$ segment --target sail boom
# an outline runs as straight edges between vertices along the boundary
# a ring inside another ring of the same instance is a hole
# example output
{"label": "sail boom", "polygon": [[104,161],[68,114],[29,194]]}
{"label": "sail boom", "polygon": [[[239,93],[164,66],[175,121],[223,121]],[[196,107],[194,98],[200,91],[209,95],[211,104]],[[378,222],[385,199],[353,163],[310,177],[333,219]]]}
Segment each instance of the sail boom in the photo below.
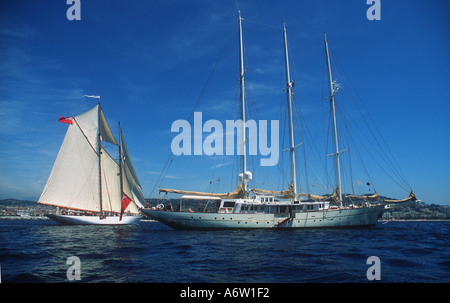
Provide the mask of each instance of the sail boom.
{"label": "sail boom", "polygon": [[252,192],[257,195],[265,195],[263,194],[277,195],[277,198],[284,199],[291,199],[295,197],[294,190],[294,183],[291,183],[288,189],[283,191],[278,191],[259,189],[251,189]]}
{"label": "sail boom", "polygon": [[399,200],[384,200],[383,203],[401,203],[411,201],[416,201],[417,199],[417,198],[412,190],[410,194],[407,198]]}
{"label": "sail boom", "polygon": [[173,193],[185,195],[198,196],[206,196],[220,198],[231,198],[229,199],[238,198],[244,198],[244,188],[242,183],[233,191],[228,193],[224,193],[216,194],[203,192],[191,191],[180,190],[159,188],[158,190],[161,192],[169,193]]}

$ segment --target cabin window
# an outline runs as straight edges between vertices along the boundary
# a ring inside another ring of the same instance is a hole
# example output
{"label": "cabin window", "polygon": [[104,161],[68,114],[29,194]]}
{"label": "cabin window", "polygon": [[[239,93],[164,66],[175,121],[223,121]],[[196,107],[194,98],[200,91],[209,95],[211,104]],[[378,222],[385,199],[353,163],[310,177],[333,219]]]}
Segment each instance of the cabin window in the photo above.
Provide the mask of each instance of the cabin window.
{"label": "cabin window", "polygon": [[227,201],[223,203],[223,207],[231,207],[231,208],[235,206],[235,202]]}

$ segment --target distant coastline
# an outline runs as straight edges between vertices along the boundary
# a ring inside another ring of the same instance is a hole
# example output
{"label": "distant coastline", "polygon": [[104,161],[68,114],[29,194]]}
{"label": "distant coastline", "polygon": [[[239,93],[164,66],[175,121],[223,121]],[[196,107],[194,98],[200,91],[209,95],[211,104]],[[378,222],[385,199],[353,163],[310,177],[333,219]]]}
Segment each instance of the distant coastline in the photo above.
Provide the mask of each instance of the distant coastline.
{"label": "distant coastline", "polygon": [[[424,202],[411,202],[408,203],[389,208],[385,210],[380,221],[384,222],[403,221],[413,221],[417,222],[422,221],[450,221],[450,205],[429,204]],[[47,213],[55,213],[56,207],[39,204],[36,201],[22,200],[11,198],[0,200],[0,219],[36,219],[34,220],[48,219],[45,215]],[[147,202],[151,205],[160,203],[177,205],[179,199],[166,199],[162,200],[158,199],[148,199]]]}

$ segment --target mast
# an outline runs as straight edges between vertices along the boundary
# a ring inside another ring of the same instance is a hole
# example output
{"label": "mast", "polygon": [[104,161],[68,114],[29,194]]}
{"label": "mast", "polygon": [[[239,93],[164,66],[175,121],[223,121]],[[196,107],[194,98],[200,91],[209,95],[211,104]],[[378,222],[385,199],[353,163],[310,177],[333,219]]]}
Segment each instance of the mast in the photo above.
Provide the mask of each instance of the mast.
{"label": "mast", "polygon": [[297,198],[297,190],[296,173],[295,156],[294,135],[293,124],[292,101],[292,84],[290,78],[289,60],[288,53],[287,37],[285,23],[284,24],[283,35],[284,39],[285,59],[286,70],[287,92],[287,97],[289,117],[289,130],[290,148],[291,168],[292,182],[293,184],[294,202]]}
{"label": "mast", "polygon": [[247,172],[246,165],[246,142],[245,119],[245,80],[244,76],[245,76],[243,56],[243,49],[242,26],[242,19],[241,15],[240,10],[238,10],[239,16],[238,22],[239,26],[239,52],[240,74],[240,95],[242,118],[242,139],[243,137],[242,146],[242,155],[243,153],[242,160],[243,164],[242,168],[243,172],[242,181],[244,189],[244,198],[248,197],[247,196],[247,187],[246,170]]}
{"label": "mast", "polygon": [[101,131],[100,126],[101,128],[100,117],[101,108],[100,105],[100,100],[98,103],[98,135],[97,133],[98,141],[98,148],[97,152],[98,160],[99,180],[99,194],[100,218],[104,218],[104,214],[102,204],[102,196],[101,167]]}
{"label": "mast", "polygon": [[329,80],[330,96],[329,96],[333,119],[333,125],[334,151],[336,170],[336,174],[337,186],[339,197],[339,203],[342,208],[342,198],[341,183],[340,164],[339,155],[340,155],[338,138],[336,118],[335,105],[335,99],[334,97],[337,92],[335,90],[333,86],[333,82],[331,68],[330,58],[329,53],[328,42],[325,33],[325,47],[327,63],[328,77]]}
{"label": "mast", "polygon": [[[123,200],[123,196],[124,192],[123,189],[123,164],[122,147],[122,143],[121,145],[122,139],[122,134],[120,126],[120,121],[118,122],[119,134],[119,169],[120,187],[120,198],[122,202]],[[121,219],[122,217],[123,211],[123,207],[121,205]],[[123,201],[121,204],[122,205]]]}
{"label": "mast", "polygon": [[123,164],[122,145],[122,132],[120,126],[120,121],[118,122],[119,134],[119,167],[120,185],[120,189],[122,195],[123,193]]}

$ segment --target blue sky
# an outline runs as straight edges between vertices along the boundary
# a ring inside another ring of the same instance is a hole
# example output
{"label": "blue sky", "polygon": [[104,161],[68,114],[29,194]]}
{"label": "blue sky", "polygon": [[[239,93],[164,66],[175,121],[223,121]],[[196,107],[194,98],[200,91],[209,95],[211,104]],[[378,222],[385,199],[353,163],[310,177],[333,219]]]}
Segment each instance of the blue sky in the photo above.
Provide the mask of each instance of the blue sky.
{"label": "blue sky", "polygon": [[[68,125],[57,122],[59,116],[76,116],[95,105],[95,101],[83,98],[83,94],[100,95],[105,115],[113,129],[119,119],[146,199],[155,186],[227,193],[237,185],[239,159],[232,156],[175,156],[162,184],[156,182],[170,154],[171,141],[177,135],[169,130],[175,120],[188,118],[198,100],[197,111],[203,112],[203,119],[238,120],[237,4],[242,12],[250,112],[257,113],[252,119],[280,120],[280,132],[284,132],[286,96],[281,90],[285,87],[282,35],[282,21],[286,20],[291,56],[291,77],[296,80],[294,88],[296,107],[300,108],[303,128],[296,133],[296,142],[304,141],[305,152],[298,149],[299,171],[303,171],[306,156],[306,172],[298,172],[302,191],[321,194],[331,190],[321,166],[331,167],[331,159],[324,157],[330,150],[326,133],[328,104],[322,100],[328,95],[325,73],[323,37],[326,32],[336,63],[333,75],[344,88],[337,98],[351,126],[360,119],[351,99],[355,96],[373,132],[382,134],[383,151],[393,155],[407,181],[407,188],[399,186],[376,165],[377,161],[370,157],[366,167],[371,176],[357,172],[361,165],[352,164],[352,174],[346,174],[357,193],[372,191],[398,198],[406,197],[410,186],[419,198],[430,203],[450,204],[447,191],[450,186],[450,107],[447,89],[450,83],[450,9],[448,0],[418,1],[381,1],[381,20],[369,21],[365,15],[369,7],[364,0],[275,1],[223,0],[102,1],[98,0],[81,1],[81,21],[69,21],[65,15],[69,7],[65,0],[47,1],[6,0],[0,3],[0,198],[38,199],[47,179]],[[289,184],[278,166],[264,169],[249,165],[255,179],[251,186],[276,189]],[[374,152],[374,146],[365,145],[359,151],[349,146],[348,157],[357,160],[364,151]],[[355,134],[350,141],[341,141],[342,150],[355,141],[371,137]],[[281,151],[280,167],[287,169],[288,154]],[[287,136],[280,133],[281,149],[287,148]],[[312,149],[319,149],[319,156],[312,156]]]}

